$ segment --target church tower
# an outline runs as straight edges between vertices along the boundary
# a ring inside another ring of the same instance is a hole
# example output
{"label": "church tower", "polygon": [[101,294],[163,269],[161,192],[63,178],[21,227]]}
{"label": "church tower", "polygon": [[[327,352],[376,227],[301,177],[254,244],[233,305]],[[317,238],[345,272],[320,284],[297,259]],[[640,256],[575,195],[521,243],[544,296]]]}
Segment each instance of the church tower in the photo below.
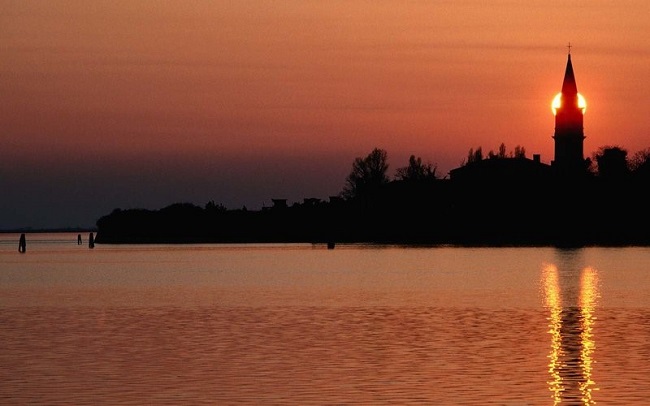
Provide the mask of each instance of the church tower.
{"label": "church tower", "polygon": [[586,108],[586,101],[578,92],[572,64],[569,46],[568,59],[561,91],[554,99],[552,106],[555,117],[555,130],[554,135],[555,147],[554,160],[551,164],[557,172],[563,175],[580,174],[584,172],[586,167],[583,151],[584,132],[583,125],[583,119]]}

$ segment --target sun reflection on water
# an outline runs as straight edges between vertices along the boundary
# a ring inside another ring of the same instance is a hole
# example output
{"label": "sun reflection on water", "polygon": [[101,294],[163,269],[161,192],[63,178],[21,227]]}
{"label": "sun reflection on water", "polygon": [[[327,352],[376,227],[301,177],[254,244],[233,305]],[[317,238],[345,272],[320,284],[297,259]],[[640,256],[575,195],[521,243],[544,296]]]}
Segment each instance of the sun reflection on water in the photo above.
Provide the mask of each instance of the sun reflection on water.
{"label": "sun reflection on water", "polygon": [[[594,314],[599,295],[598,286],[598,276],[596,270],[588,267],[581,270],[578,281],[573,280],[570,274],[562,281],[569,284],[563,287],[557,266],[551,264],[544,267],[542,274],[542,283],[546,308],[548,309],[549,333],[551,337],[548,370],[550,377],[548,384],[554,406],[566,402],[574,404],[592,405],[596,403],[593,399],[593,392],[598,389],[592,377],[595,345],[593,330],[596,318]],[[571,301],[571,284],[579,282],[578,309]]]}
{"label": "sun reflection on water", "polygon": [[584,379],[580,385],[580,389],[583,396],[582,400],[585,405],[596,404],[592,399],[592,391],[597,389],[595,383],[592,379],[592,371],[593,361],[592,357],[595,347],[595,343],[593,335],[593,329],[596,319],[594,312],[599,293],[598,292],[598,276],[595,270],[591,268],[586,268],[582,271],[581,278],[580,303],[582,318],[581,317],[582,325],[581,339],[582,345],[581,356],[583,375]]}
{"label": "sun reflection on water", "polygon": [[559,283],[558,282],[557,268],[553,265],[549,265],[543,269],[543,283],[545,296],[546,306],[549,310],[549,333],[551,336],[551,350],[549,354],[549,368],[550,380],[548,381],[549,389],[553,395],[554,405],[560,404],[562,391],[562,378],[560,374],[560,357],[562,340],[561,337],[561,315],[562,309],[561,304]]}

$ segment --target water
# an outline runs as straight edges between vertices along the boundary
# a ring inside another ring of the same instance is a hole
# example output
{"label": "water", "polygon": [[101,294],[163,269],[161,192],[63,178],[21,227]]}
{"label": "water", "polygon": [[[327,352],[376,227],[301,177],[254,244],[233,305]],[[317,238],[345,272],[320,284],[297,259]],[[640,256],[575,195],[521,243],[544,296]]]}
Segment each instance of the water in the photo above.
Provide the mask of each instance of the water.
{"label": "water", "polygon": [[77,245],[76,234],[27,234],[27,253],[18,254],[18,235],[3,234],[0,243],[0,405],[243,405],[462,404],[529,405],[648,404],[650,387],[650,248],[591,248],[572,250],[545,248],[423,248],[348,246],[277,245],[97,246]]}

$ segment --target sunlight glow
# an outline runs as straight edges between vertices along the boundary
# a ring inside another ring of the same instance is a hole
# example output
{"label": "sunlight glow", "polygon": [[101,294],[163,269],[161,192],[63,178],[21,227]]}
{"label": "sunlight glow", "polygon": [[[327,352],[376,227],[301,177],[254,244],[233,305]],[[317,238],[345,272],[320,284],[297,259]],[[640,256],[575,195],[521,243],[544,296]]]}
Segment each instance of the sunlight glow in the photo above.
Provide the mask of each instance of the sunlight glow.
{"label": "sunlight glow", "polygon": [[[552,102],[552,106],[551,107],[554,115],[556,115],[557,111],[562,105],[562,94],[560,91],[554,98]],[[579,92],[578,94],[578,106],[582,111],[583,114],[585,114],[587,106],[586,99]]]}

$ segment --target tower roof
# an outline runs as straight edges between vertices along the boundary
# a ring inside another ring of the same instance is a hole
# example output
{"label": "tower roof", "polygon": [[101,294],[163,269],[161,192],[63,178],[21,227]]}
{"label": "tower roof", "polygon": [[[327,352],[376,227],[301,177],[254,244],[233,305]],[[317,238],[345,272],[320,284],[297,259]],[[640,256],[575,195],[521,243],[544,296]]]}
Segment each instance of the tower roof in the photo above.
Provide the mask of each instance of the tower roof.
{"label": "tower roof", "polygon": [[561,91],[563,95],[576,95],[578,92],[572,65],[570,52],[568,55],[568,59],[566,67],[564,79],[562,87],[562,91]]}

